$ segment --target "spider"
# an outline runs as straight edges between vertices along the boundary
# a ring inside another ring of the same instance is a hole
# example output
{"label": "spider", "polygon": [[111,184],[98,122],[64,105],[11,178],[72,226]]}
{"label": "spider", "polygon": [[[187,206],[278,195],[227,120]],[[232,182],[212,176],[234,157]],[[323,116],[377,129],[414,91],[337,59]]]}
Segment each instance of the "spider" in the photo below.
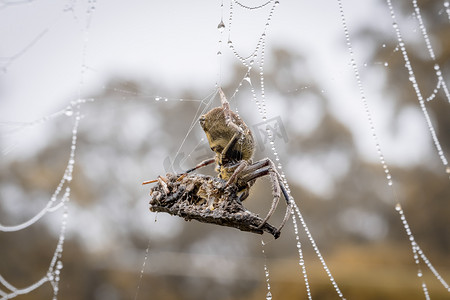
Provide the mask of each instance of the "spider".
{"label": "spider", "polygon": [[219,178],[226,181],[225,187],[235,184],[237,187],[240,201],[244,201],[249,195],[250,189],[255,182],[257,178],[268,175],[272,184],[272,189],[273,201],[270,209],[260,226],[260,229],[274,213],[279,202],[282,193],[287,203],[286,215],[279,229],[280,231],[289,217],[291,206],[288,193],[282,182],[281,176],[277,171],[274,163],[268,157],[255,162],[252,160],[255,149],[255,142],[251,131],[237,113],[233,112],[225,95],[220,87],[219,92],[222,106],[214,108],[199,118],[199,122],[207,137],[211,150],[215,153],[215,157],[203,161],[194,167],[186,171],[184,175],[205,166],[215,163]]}

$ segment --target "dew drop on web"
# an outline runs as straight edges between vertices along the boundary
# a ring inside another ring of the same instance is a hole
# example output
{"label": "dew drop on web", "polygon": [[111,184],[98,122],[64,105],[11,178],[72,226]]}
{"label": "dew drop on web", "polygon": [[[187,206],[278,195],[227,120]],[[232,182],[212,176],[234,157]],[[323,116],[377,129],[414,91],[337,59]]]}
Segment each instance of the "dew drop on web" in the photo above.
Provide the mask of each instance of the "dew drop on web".
{"label": "dew drop on web", "polygon": [[221,20],[217,27],[218,30],[220,30],[218,31],[222,33],[223,32],[225,28],[225,24],[224,24],[223,20]]}
{"label": "dew drop on web", "polygon": [[73,110],[71,106],[69,106],[65,109],[64,114],[67,116],[72,116],[73,114]]}

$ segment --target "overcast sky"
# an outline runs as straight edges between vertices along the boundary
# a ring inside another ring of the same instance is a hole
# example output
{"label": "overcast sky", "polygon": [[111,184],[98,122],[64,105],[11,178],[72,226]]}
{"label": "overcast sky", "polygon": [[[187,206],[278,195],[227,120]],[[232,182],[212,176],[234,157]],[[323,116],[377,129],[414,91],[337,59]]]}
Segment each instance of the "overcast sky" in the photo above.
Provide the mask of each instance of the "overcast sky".
{"label": "overcast sky", "polygon": [[[237,60],[227,47],[228,27],[223,35],[222,56],[218,57],[220,32],[216,29],[222,17],[228,26],[228,1],[221,10],[219,1],[147,1],[143,0],[121,1],[59,1],[42,0],[9,5],[0,3],[0,65],[4,71],[0,73],[0,122],[29,122],[64,108],[73,100],[89,96],[93,92],[101,91],[106,81],[112,76],[119,76],[150,80],[164,88],[169,87],[173,90],[191,87],[204,92],[204,97],[211,92],[219,79],[225,81],[229,79],[231,67]],[[373,142],[366,142],[371,136],[362,107],[347,48],[337,1],[305,1],[281,0],[267,30],[267,49],[277,46],[284,46],[305,55],[313,77],[319,81],[324,92],[330,96],[335,113],[350,126],[357,137],[359,148],[370,158],[376,160]],[[383,78],[376,70],[384,62],[368,62],[367,54],[384,45],[364,44],[354,42],[353,46],[358,65],[362,70],[363,82],[381,133],[387,130],[384,125],[390,111],[380,101],[380,94]],[[252,52],[265,25],[270,5],[260,10],[244,10],[235,4],[231,38],[237,50],[245,57]],[[383,30],[392,30],[391,21],[386,5],[376,0],[349,0],[343,2],[350,34],[357,32],[360,27],[368,24]],[[406,141],[387,141],[395,144],[387,148],[399,163],[410,160],[416,161],[427,151],[427,147],[417,147],[405,154]],[[415,126],[403,135],[409,138],[411,132],[426,132],[426,128]],[[418,124],[410,120],[421,117],[412,113],[405,120],[410,123]],[[267,65],[272,61],[267,54],[265,58]],[[245,4],[254,5],[254,1],[241,1]],[[420,141],[409,141],[421,146]]]}
{"label": "overcast sky", "polygon": [[[213,89],[219,73],[219,66],[217,57],[219,33],[217,27],[221,17],[220,1],[112,1],[93,3],[95,9],[88,15],[86,3],[74,2],[73,10],[68,9],[71,1],[36,1],[3,7],[0,11],[0,35],[1,39],[0,54],[3,70],[0,79],[2,86],[2,120],[19,121],[29,120],[50,112],[57,106],[77,97],[83,55],[87,67],[83,89],[87,94],[89,89],[104,82],[105,78],[115,73],[137,77],[141,76],[160,81],[163,86],[198,86],[208,91]],[[342,59],[346,60],[342,27],[336,1],[305,2],[295,1],[281,1],[268,28],[267,49],[280,44],[308,53],[311,65],[320,73],[328,73],[336,78],[342,71]],[[264,28],[269,7],[256,11],[242,10],[236,4],[234,10],[235,15],[231,35],[235,46],[242,55],[250,54]],[[374,14],[375,1],[349,1],[348,6],[348,22],[357,29],[360,22],[368,20],[365,16]],[[220,75],[225,78],[234,58],[225,48]],[[225,6],[223,16],[227,26],[228,11]],[[14,57],[10,62],[3,58]],[[270,57],[266,57],[266,61],[270,62]],[[225,40],[228,34],[224,31]],[[25,107],[33,108],[26,111]]]}

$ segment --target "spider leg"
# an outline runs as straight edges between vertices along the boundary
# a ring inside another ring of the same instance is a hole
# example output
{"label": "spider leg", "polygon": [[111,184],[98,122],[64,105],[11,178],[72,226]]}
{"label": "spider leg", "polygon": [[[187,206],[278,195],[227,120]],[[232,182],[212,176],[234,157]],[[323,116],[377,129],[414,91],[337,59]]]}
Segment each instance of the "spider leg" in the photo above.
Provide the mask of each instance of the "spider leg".
{"label": "spider leg", "polygon": [[186,174],[191,172],[208,165],[213,163],[215,162],[215,158],[211,158],[203,161],[194,167],[190,169],[181,174]]}
{"label": "spider leg", "polygon": [[289,200],[290,198],[282,182],[282,179],[278,172],[276,171],[275,166],[271,160],[267,158],[256,162],[248,166],[248,167],[243,173],[241,180],[247,182],[260,177],[267,175],[270,168],[275,174],[277,178],[276,182],[279,184],[284,197],[288,205],[290,203]]}
{"label": "spider leg", "polygon": [[242,134],[243,130],[232,121],[231,116],[231,111],[229,103],[222,89],[220,88],[219,87],[219,92],[222,104],[223,111],[225,116],[225,119],[227,126],[230,126],[236,129],[236,131],[241,132]]}
{"label": "spider leg", "polygon": [[241,202],[244,201],[249,195],[249,188],[247,188],[243,190],[241,196],[240,194],[239,199]]}
{"label": "spider leg", "polygon": [[[248,166],[243,175],[241,179],[245,181],[250,181],[259,177],[267,175],[266,169],[265,168],[270,166],[270,159],[266,158],[268,159],[263,159],[259,161],[255,162]],[[265,174],[260,174],[260,173],[264,173]]]}
{"label": "spider leg", "polygon": [[249,165],[247,161],[241,160],[238,164],[232,175],[230,176],[226,184],[227,187],[231,184],[235,182],[237,178]]}
{"label": "spider leg", "polygon": [[272,191],[273,199],[271,207],[269,211],[263,221],[259,227],[259,228],[263,228],[262,227],[273,214],[275,211],[280,199],[281,194],[279,181],[276,175],[270,167],[265,167],[267,168],[267,172],[272,183]]}
{"label": "spider leg", "polygon": [[244,133],[243,129],[233,122],[232,117],[232,111],[231,111],[229,103],[222,89],[220,88],[219,87],[219,92],[222,104],[222,107],[225,118],[226,125],[233,128],[235,131],[235,133],[223,150],[221,153],[220,158],[220,162],[222,165],[222,158],[225,157],[230,157],[230,155],[229,151],[231,151],[236,143],[244,134]]}
{"label": "spider leg", "polygon": [[[222,151],[219,156],[219,163],[222,164],[223,164],[223,158],[231,157],[231,153],[230,153],[239,139],[241,138],[243,134],[242,130],[238,127],[236,126],[240,131],[236,132],[225,147]],[[236,124],[232,123],[230,124],[234,124],[234,125]]]}
{"label": "spider leg", "polygon": [[272,185],[273,202],[269,211],[259,227],[260,229],[274,213],[279,202],[282,193],[286,200],[287,204],[286,214],[278,230],[282,229],[289,217],[291,211],[291,207],[290,198],[286,189],[281,181],[281,177],[277,171],[274,164],[271,160],[267,158],[254,163],[245,169],[241,171],[241,180],[247,182],[266,175],[269,175]]}
{"label": "spider leg", "polygon": [[281,181],[279,181],[281,189],[285,198],[287,202],[287,207],[286,212],[284,218],[282,222],[277,230],[279,231],[283,228],[290,216],[292,208],[292,203],[289,201],[291,201],[286,189]]}

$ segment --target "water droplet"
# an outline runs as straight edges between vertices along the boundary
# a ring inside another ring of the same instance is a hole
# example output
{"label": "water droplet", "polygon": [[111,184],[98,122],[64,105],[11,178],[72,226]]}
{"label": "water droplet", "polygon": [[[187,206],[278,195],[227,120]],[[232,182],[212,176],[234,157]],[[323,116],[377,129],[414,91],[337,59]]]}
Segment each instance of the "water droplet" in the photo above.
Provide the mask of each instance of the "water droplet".
{"label": "water droplet", "polygon": [[447,166],[446,169],[446,173],[449,174],[450,174],[450,166]]}
{"label": "water droplet", "polygon": [[63,268],[63,263],[60,261],[58,261],[56,267],[56,268],[60,270],[61,269]]}
{"label": "water droplet", "polygon": [[277,6],[281,3],[279,1],[275,1],[274,5],[275,3],[275,6]]}
{"label": "water droplet", "polygon": [[388,65],[388,62],[385,62],[384,65],[386,67],[388,67],[389,63]]}
{"label": "water droplet", "polygon": [[270,291],[269,291],[266,296],[266,300],[272,300],[272,295]]}
{"label": "water droplet", "polygon": [[419,278],[423,276],[423,274],[420,270],[417,275]]}
{"label": "water droplet", "polygon": [[64,112],[66,116],[72,116],[73,114],[73,110],[71,106],[68,106],[65,110],[65,112]]}
{"label": "water droplet", "polygon": [[394,185],[393,184],[392,180],[388,180],[388,185],[390,186]]}
{"label": "water droplet", "polygon": [[160,97],[155,97],[155,101],[159,101],[160,99]]}
{"label": "water droplet", "polygon": [[401,211],[402,209],[401,204],[399,203],[397,203],[395,207],[396,211]]}
{"label": "water droplet", "polygon": [[223,32],[225,28],[225,25],[222,19],[221,21],[218,25],[217,27],[219,31],[220,32],[222,33]]}
{"label": "water droplet", "polygon": [[222,54],[221,51],[218,51],[217,54],[219,56],[223,55]]}

